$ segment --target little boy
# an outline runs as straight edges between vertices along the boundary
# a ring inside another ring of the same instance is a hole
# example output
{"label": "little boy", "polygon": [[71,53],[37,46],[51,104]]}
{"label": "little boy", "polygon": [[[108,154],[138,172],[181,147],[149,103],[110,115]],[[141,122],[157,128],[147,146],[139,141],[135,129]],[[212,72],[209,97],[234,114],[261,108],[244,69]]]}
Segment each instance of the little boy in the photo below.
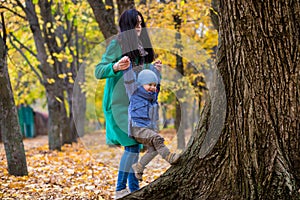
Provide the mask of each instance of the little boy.
{"label": "little boy", "polygon": [[137,83],[137,88],[133,93],[130,98],[130,102],[128,110],[129,120],[129,136],[134,138],[138,142],[148,147],[148,150],[138,163],[133,164],[132,167],[137,178],[137,179],[142,180],[143,171],[146,165],[158,154],[162,156],[165,160],[171,164],[176,164],[180,154],[171,153],[164,143],[164,138],[158,134],[158,128],[157,124],[158,118],[158,104],[157,99],[158,93],[157,89],[158,79],[155,73],[151,70],[145,69],[138,74]]}

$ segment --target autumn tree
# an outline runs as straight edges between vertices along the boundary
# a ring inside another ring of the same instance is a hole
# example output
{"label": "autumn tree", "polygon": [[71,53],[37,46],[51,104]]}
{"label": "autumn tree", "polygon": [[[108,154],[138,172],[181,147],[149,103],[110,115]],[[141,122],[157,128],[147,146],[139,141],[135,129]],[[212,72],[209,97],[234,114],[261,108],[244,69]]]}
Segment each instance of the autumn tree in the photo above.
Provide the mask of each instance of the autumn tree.
{"label": "autumn tree", "polygon": [[17,176],[22,176],[28,174],[25,154],[24,147],[22,139],[22,134],[18,122],[17,111],[14,99],[7,66],[7,51],[8,51],[6,43],[7,36],[6,31],[4,18],[4,14],[1,12],[1,18],[0,29],[2,29],[2,33],[0,36],[0,91],[1,95],[0,102],[0,130],[5,149],[8,167],[9,174]]}
{"label": "autumn tree", "polygon": [[[85,111],[85,96],[84,92],[76,93],[78,96],[73,96],[73,87],[78,71],[88,47],[86,35],[88,31],[87,24],[93,21],[89,16],[89,10],[85,9],[80,18],[77,17],[78,11],[85,7],[85,3],[73,1],[67,1],[63,2],[57,1],[36,1],[28,0],[24,3],[18,0],[11,0],[2,4],[1,8],[9,13],[12,13],[12,20],[16,22],[13,28],[9,29],[9,37],[12,45],[22,56],[35,74],[36,78],[45,89],[47,98],[47,106],[49,114],[49,129],[48,133],[49,139],[49,149],[60,149],[62,144],[76,142],[77,135],[82,135],[84,131]],[[23,35],[16,35],[22,30],[25,36],[31,30],[32,45],[23,39]],[[80,111],[74,120],[73,109],[80,109]],[[84,75],[82,78],[81,82],[84,82]],[[18,23],[18,20],[25,23]],[[16,33],[11,30],[15,29]],[[77,127],[74,126],[76,121]],[[30,27],[29,31],[26,27]]]}
{"label": "autumn tree", "polygon": [[[178,165],[172,167],[153,183],[126,197],[123,199],[300,199],[300,156],[299,152],[300,142],[299,134],[300,90],[299,86],[300,74],[299,68],[300,64],[300,35],[300,6],[299,1],[270,0],[258,2],[254,1],[239,0],[234,2],[220,1],[219,10],[219,39],[217,61],[217,73],[214,87],[210,88],[211,100],[207,102],[196,130],[191,138],[187,147],[180,160]],[[224,121],[220,120],[224,117]]]}
{"label": "autumn tree", "polygon": [[[42,73],[42,80],[47,92],[47,100],[49,115],[49,130],[48,134],[49,138],[49,148],[60,150],[61,146],[60,136],[61,132],[65,134],[70,134],[69,120],[67,116],[66,109],[64,102],[65,97],[64,96],[63,80],[59,78],[58,74],[67,74],[65,64],[58,59],[56,55],[60,53],[64,48],[64,42],[60,48],[56,39],[56,34],[65,34],[58,29],[55,33],[54,22],[54,17],[51,9],[52,3],[47,1],[41,1],[37,4],[29,0],[25,2],[25,6],[22,5],[20,1],[17,1],[18,6],[21,7],[25,14],[31,29],[34,39],[37,52],[37,57],[40,63],[39,69]],[[36,6],[38,4],[43,22],[42,24],[41,24],[37,15]],[[53,62],[49,62],[48,58],[53,58]],[[71,36],[66,33],[68,38]],[[66,123],[61,123],[63,121]]]}

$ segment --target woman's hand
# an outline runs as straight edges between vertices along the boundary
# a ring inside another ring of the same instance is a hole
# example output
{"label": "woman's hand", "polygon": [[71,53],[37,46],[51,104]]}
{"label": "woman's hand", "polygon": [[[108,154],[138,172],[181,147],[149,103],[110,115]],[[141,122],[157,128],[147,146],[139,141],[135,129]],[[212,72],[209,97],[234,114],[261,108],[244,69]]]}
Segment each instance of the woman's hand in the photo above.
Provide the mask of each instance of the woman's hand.
{"label": "woman's hand", "polygon": [[162,64],[161,60],[158,60],[153,63],[155,68],[160,72],[161,72],[162,68]]}
{"label": "woman's hand", "polygon": [[114,64],[113,68],[115,72],[116,72],[128,69],[130,65],[130,60],[128,56],[125,56],[121,58],[118,62]]}

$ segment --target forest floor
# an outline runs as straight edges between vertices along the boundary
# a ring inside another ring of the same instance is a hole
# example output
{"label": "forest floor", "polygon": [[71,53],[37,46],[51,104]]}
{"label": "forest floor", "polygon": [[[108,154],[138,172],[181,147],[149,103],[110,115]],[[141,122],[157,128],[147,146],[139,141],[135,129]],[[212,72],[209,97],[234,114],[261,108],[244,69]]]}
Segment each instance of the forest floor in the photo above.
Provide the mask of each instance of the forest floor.
{"label": "forest floor", "polygon": [[[50,151],[48,148],[48,136],[40,136],[30,139],[24,139],[24,145],[26,156],[28,171],[28,176],[16,177],[8,174],[6,158],[3,143],[0,143],[0,199],[71,199],[114,199],[118,167],[123,151],[123,147],[110,147],[105,144],[105,133],[101,132],[97,132],[84,135],[77,143],[62,146],[62,151]],[[171,166],[158,155],[147,167],[144,173],[143,181],[140,183],[140,187],[144,187],[160,176],[164,172]],[[166,144],[171,150],[176,151],[176,135],[174,130],[165,130],[160,133],[166,139]]]}

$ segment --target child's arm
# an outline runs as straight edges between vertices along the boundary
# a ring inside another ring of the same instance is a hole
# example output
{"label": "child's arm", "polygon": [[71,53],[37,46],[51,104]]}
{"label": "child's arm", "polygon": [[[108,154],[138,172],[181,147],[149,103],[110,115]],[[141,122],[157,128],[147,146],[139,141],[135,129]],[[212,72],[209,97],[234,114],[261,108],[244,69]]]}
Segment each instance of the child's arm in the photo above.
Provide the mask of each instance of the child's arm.
{"label": "child's arm", "polygon": [[127,94],[129,99],[130,99],[130,98],[135,90],[136,90],[138,85],[136,81],[136,77],[135,73],[132,69],[132,64],[130,64],[129,68],[123,71],[124,83],[124,84],[126,91]]}

